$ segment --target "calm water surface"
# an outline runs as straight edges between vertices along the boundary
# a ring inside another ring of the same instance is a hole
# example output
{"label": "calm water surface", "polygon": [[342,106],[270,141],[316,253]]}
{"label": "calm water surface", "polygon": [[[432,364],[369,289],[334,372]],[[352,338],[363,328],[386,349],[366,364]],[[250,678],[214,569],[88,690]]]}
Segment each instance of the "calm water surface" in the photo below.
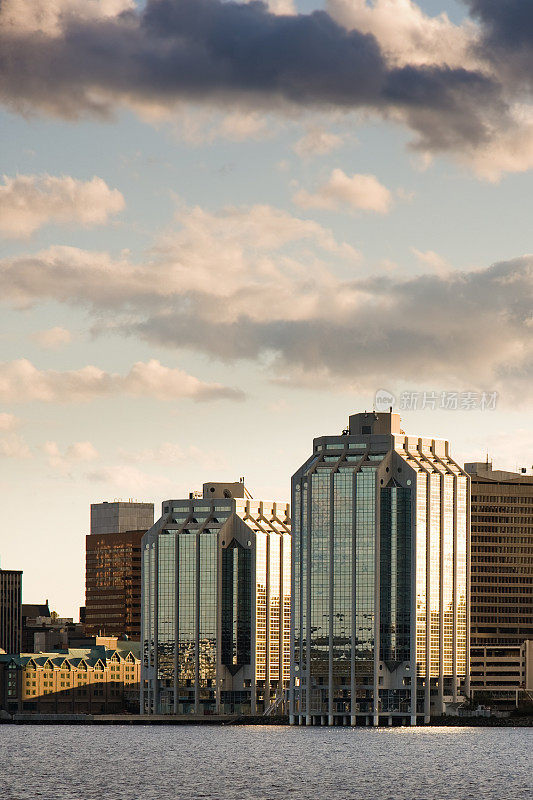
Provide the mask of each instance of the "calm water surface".
{"label": "calm water surface", "polygon": [[26,726],[0,725],[0,800],[214,800],[323,800],[344,798],[357,800],[531,800],[533,796],[533,730],[523,729],[432,728],[428,729],[300,728],[260,726],[230,727],[192,726],[101,727],[79,726]]}

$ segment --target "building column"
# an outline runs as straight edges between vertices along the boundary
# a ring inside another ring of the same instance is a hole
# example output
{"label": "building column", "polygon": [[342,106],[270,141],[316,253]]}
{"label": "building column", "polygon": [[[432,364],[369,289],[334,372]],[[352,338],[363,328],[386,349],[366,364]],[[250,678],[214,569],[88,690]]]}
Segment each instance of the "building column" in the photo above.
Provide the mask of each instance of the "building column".
{"label": "building column", "polygon": [[178,672],[178,655],[179,633],[179,536],[177,532],[172,534],[174,535],[174,549],[175,573],[174,580],[175,592],[174,615],[174,658],[173,671],[174,683],[173,706],[173,713],[177,716],[179,709]]}
{"label": "building column", "polygon": [[453,701],[457,703],[458,697],[458,681],[457,658],[457,629],[458,607],[457,578],[457,535],[458,513],[458,484],[457,475],[454,475],[453,480],[453,621],[452,644],[452,673],[453,695]]}
{"label": "building column", "polygon": [[351,610],[352,617],[351,621],[350,680],[351,693],[350,701],[351,725],[355,726],[357,722],[357,699],[356,694],[357,690],[356,677],[356,623],[357,617],[356,594],[356,579],[357,575],[356,570],[357,540],[357,519],[356,515],[357,483],[356,478],[357,474],[354,470],[352,474],[352,479],[353,483],[352,488],[353,505],[352,512],[352,551],[351,555],[352,559]]}
{"label": "building column", "polygon": [[159,691],[158,668],[158,624],[159,608],[158,604],[159,584],[159,550],[158,545],[159,541],[158,536],[152,546],[154,549],[154,561],[155,565],[154,574],[154,593],[155,597],[154,602],[154,628],[153,632],[154,650],[153,684],[153,714],[159,713]]}
{"label": "building column", "polygon": [[311,638],[311,605],[312,601],[311,582],[311,556],[312,552],[311,541],[311,517],[313,497],[312,488],[312,475],[308,475],[307,482],[307,512],[306,529],[307,533],[306,552],[306,617],[305,621],[306,629],[306,667],[305,672],[306,678],[305,693],[306,701],[305,706],[306,720],[306,724],[311,725],[311,667],[310,660]]}
{"label": "building column", "polygon": [[[267,532],[265,535],[266,543],[266,629],[265,633],[266,643],[265,670],[265,676],[263,698],[263,713],[267,710],[270,704],[271,691],[270,690],[270,642],[271,620],[271,600],[270,593],[271,589],[270,582],[270,551],[271,545],[270,536]],[[262,514],[262,505],[259,512]]]}
{"label": "building column", "polygon": [[376,471],[375,476],[374,496],[375,512],[374,567],[375,574],[374,581],[374,657],[373,680],[373,724],[375,727],[379,725],[379,709],[380,705],[379,686],[379,668],[381,651],[380,634],[380,590],[381,586],[380,563],[380,495]]}
{"label": "building column", "polygon": [[471,505],[470,478],[466,476],[466,487],[465,491],[466,497],[466,535],[467,539],[466,544],[466,627],[465,680],[465,692],[468,698],[470,695],[470,638],[471,640],[470,627],[471,583]]}
{"label": "building column", "polygon": [[328,635],[328,725],[334,725],[334,706],[333,702],[334,680],[333,676],[334,666],[333,654],[334,624],[334,515],[334,472],[331,470],[330,477],[329,527],[329,577],[328,598],[329,602],[328,607],[329,618]]}
{"label": "building column", "polygon": [[[438,701],[437,706],[440,714],[444,714],[444,538],[445,516],[444,504],[445,482],[444,474],[440,473],[440,502],[439,523],[440,527],[439,536],[439,574],[440,578],[439,593],[439,664],[438,687]],[[432,451],[435,449],[433,444]]]}
{"label": "building column", "polygon": [[426,472],[426,623],[425,640],[426,644],[425,663],[424,706],[424,723],[430,722],[431,697],[431,586],[431,504],[432,492],[431,475]]}
{"label": "building column", "polygon": [[199,649],[200,605],[200,533],[195,534],[196,541],[195,544],[195,658],[194,703],[194,713],[198,716],[200,709],[199,684],[199,660],[200,656]]}

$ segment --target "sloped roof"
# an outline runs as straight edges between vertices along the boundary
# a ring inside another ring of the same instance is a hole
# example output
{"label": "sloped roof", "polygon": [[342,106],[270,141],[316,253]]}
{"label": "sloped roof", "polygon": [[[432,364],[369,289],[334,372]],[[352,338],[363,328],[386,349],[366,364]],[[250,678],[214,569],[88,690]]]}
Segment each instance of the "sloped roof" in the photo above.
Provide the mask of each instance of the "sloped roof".
{"label": "sloped roof", "polygon": [[120,649],[108,649],[103,646],[91,648],[78,648],[60,651],[39,653],[0,654],[0,663],[8,663],[12,661],[18,665],[25,666],[30,662],[34,662],[37,666],[44,666],[49,661],[54,667],[61,668],[65,662],[76,668],[81,662],[92,668],[100,661],[106,667],[112,655],[116,653],[121,661],[125,660],[130,653],[138,662],[140,658],[140,643],[124,641]]}
{"label": "sloped roof", "polygon": [[33,618],[40,616],[45,617],[50,617],[50,610],[48,604],[22,604],[22,617]]}

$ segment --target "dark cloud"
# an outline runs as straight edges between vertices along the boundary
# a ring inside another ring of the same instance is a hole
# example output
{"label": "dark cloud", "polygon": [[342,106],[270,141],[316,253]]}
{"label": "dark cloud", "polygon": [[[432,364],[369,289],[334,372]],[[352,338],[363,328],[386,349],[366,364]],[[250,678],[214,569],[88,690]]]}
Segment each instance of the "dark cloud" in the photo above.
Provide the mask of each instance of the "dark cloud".
{"label": "dark cloud", "polygon": [[488,36],[490,36],[493,42],[511,49],[522,47],[532,48],[533,44],[533,4],[528,0],[466,0],[472,15],[480,19],[484,25]]}
{"label": "dark cloud", "polygon": [[[363,280],[338,283],[334,297],[324,295],[323,304],[331,307],[331,315],[317,314],[305,319],[273,319],[261,321],[244,314],[229,323],[201,313],[210,300],[206,295],[190,292],[186,302],[153,314],[141,322],[123,327],[123,331],[169,347],[191,347],[226,361],[274,356],[272,366],[279,375],[299,375],[327,374],[333,382],[339,380],[364,387],[380,381],[431,379],[474,385],[481,388],[508,380],[507,391],[516,390],[516,383],[533,378],[533,350],[531,334],[533,299],[533,257],[523,257],[474,272],[453,272],[445,276],[430,275],[393,279],[382,275]],[[335,300],[352,295],[363,298],[351,314],[342,314]]]}
{"label": "dark cloud", "polygon": [[513,71],[515,79],[521,79],[533,84],[533,3],[529,0],[465,0],[473,17],[481,21],[483,33],[481,48],[485,58],[495,60],[505,72]]}
{"label": "dark cloud", "polygon": [[10,107],[26,113],[38,111],[71,118],[87,113],[110,114],[117,104],[159,104],[170,106],[182,100],[206,101],[220,105],[231,103],[266,108],[291,106],[353,109],[366,108],[383,113],[399,113],[416,132],[424,148],[447,149],[483,141],[490,135],[495,117],[504,118],[507,110],[496,80],[471,70],[434,67],[389,68],[374,37],[338,25],[326,12],[275,17],[260,1],[245,5],[217,0],[150,0],[144,10],[88,20],[66,15],[60,35],[38,34],[4,24],[0,25],[0,98]]}

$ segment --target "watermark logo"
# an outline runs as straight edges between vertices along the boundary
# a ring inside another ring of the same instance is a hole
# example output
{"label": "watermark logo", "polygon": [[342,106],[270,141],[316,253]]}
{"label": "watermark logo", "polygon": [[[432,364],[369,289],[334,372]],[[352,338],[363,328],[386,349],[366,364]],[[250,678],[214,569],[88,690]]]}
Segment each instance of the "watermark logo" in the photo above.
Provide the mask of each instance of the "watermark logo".
{"label": "watermark logo", "polygon": [[[499,394],[495,391],[422,391],[406,390],[399,393],[398,409],[411,411],[420,410],[437,410],[484,411],[496,410]],[[376,411],[385,412],[396,405],[396,397],[389,390],[380,389],[375,393],[374,407]]]}
{"label": "watermark logo", "polygon": [[378,389],[375,395],[374,404],[375,410],[379,412],[388,412],[391,407],[394,407],[396,400],[395,396],[389,391],[385,389]]}

